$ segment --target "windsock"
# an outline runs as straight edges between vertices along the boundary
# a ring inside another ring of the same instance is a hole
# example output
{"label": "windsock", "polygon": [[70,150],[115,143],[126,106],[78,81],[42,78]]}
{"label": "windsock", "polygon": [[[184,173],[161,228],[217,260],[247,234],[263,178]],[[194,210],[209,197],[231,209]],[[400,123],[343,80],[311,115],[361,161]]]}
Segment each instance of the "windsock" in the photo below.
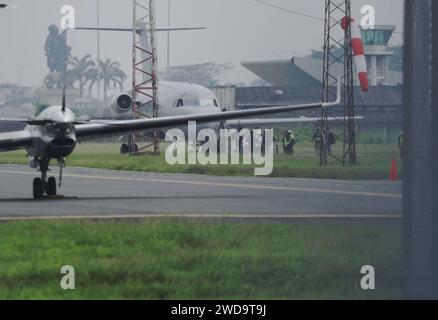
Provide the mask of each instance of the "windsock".
{"label": "windsock", "polygon": [[353,18],[349,17],[344,17],[342,21],[342,27],[345,31],[347,28],[347,23],[350,22],[350,26],[352,41],[352,47],[355,64],[358,75],[359,81],[362,91],[367,92],[369,89],[368,75],[366,61],[364,53],[364,49],[363,44],[361,33],[358,25]]}

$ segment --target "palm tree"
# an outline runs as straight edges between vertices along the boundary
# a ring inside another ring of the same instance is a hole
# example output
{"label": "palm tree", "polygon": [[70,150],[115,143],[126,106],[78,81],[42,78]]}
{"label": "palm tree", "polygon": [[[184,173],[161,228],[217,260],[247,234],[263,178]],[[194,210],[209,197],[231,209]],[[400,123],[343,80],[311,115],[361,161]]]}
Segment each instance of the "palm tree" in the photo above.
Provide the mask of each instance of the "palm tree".
{"label": "palm tree", "polygon": [[66,89],[72,88],[74,87],[74,83],[77,81],[77,77],[76,73],[72,70],[65,70],[67,71],[59,72],[52,72],[47,75],[44,80],[45,84],[48,89],[61,89],[65,86]]}
{"label": "palm tree", "polygon": [[96,65],[94,61],[91,59],[91,55],[87,54],[81,58],[75,57],[70,61],[70,65],[73,66],[73,72],[75,73],[76,77],[79,82],[79,86],[80,98],[83,98],[83,89],[85,84],[91,79],[93,71],[93,69]]}
{"label": "palm tree", "polygon": [[[127,77],[125,73],[120,69],[120,64],[116,61],[112,61],[109,58],[104,61],[101,60],[99,63],[99,67],[100,77],[103,84],[104,96],[104,101],[106,104],[107,98],[108,89],[113,88],[119,87],[120,90],[123,90],[123,83]],[[89,90],[91,91],[93,87],[97,82],[98,78],[98,72],[97,68],[90,70],[90,75],[89,80],[90,78]]]}

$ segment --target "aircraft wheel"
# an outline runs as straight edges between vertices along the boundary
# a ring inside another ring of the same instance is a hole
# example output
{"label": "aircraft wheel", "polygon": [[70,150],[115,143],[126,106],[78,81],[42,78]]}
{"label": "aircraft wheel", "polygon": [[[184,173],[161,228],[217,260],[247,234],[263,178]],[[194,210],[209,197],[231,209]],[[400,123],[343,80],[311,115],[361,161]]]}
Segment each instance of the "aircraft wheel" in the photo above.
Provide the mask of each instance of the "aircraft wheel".
{"label": "aircraft wheel", "polygon": [[135,144],[131,146],[131,148],[130,152],[135,153],[139,152],[138,151],[138,146],[139,145]]}
{"label": "aircraft wheel", "polygon": [[33,198],[36,199],[41,199],[43,196],[44,191],[43,188],[43,184],[41,178],[34,178],[33,183]]}
{"label": "aircraft wheel", "polygon": [[48,180],[47,187],[47,194],[50,196],[55,196],[57,193],[56,179],[54,177],[50,177]]}
{"label": "aircraft wheel", "polygon": [[129,153],[129,148],[128,144],[125,144],[125,143],[121,145],[120,153],[122,154],[126,154]]}

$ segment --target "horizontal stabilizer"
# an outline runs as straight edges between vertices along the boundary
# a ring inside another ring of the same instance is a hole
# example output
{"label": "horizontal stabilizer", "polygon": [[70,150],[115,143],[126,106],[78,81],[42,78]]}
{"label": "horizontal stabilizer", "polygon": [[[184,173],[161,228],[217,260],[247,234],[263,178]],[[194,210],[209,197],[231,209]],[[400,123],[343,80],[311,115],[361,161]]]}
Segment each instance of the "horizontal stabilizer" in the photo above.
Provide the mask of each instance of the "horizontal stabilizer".
{"label": "horizontal stabilizer", "polygon": [[[123,28],[103,27],[78,27],[74,28],[77,30],[81,30],[102,31],[111,31],[128,32],[132,32],[134,28]],[[207,28],[203,27],[159,27],[161,28],[157,28],[154,30],[158,32],[169,31],[181,31],[200,30],[204,30]],[[142,31],[139,27],[137,30],[138,34]]]}

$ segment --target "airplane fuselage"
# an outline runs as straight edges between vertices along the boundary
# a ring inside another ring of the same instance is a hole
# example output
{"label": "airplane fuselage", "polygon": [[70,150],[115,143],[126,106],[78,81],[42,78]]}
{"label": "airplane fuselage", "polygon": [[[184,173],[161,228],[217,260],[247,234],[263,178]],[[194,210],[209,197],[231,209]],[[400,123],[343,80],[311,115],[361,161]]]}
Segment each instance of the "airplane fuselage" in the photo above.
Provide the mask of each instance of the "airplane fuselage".
{"label": "airplane fuselage", "polygon": [[[194,115],[205,114],[219,112],[221,109],[217,98],[212,91],[205,87],[199,85],[179,82],[167,81],[158,81],[158,117],[168,117]],[[210,129],[217,130],[220,126],[220,122],[211,122],[199,126],[198,130],[209,128]],[[142,113],[152,115],[152,107],[150,104],[140,109]],[[131,112],[129,109],[124,113],[128,114]],[[185,127],[178,128],[185,131]]]}
{"label": "airplane fuselage", "polygon": [[[212,113],[220,111],[220,106],[217,98],[212,91],[205,87],[198,85],[185,83],[165,81],[160,81],[159,84],[158,97],[159,107],[159,116],[164,117],[204,114]],[[198,130],[207,129],[218,130],[220,126],[220,122],[212,122],[210,123],[200,124]],[[186,131],[186,127],[181,127],[182,131]]]}
{"label": "airplane fuselage", "polygon": [[[75,114],[68,108],[63,112],[61,106],[53,106],[47,108],[36,117],[36,121],[41,121],[39,125],[31,124],[27,125],[25,130],[28,130],[32,137],[33,143],[31,147],[26,148],[29,154],[35,157],[53,159],[59,159],[70,155],[75,149],[77,142],[74,123],[75,123]],[[48,120],[46,124],[43,124],[44,120]]]}

